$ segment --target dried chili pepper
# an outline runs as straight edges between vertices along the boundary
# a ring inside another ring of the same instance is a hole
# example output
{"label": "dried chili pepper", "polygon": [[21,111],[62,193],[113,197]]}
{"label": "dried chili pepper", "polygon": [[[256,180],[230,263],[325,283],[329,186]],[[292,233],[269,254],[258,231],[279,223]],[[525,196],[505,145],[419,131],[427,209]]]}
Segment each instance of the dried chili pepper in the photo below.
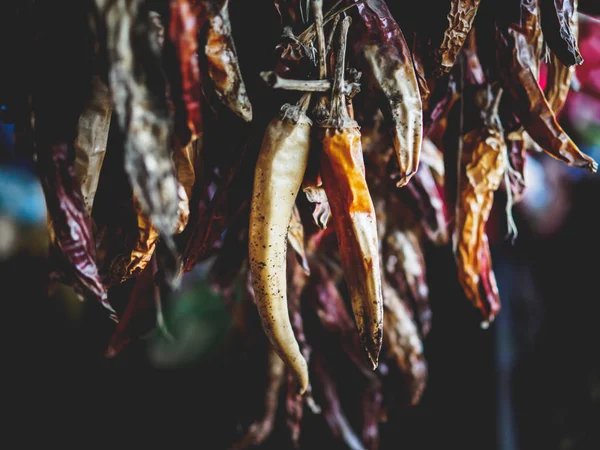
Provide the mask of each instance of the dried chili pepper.
{"label": "dried chili pepper", "polygon": [[232,36],[228,10],[229,0],[210,0],[206,9],[208,14],[208,24],[205,50],[208,66],[208,73],[213,83],[218,97],[225,105],[245,121],[252,121],[252,108],[241,73]]}
{"label": "dried chili pepper", "polygon": [[427,283],[425,258],[418,237],[414,231],[408,230],[389,232],[384,242],[385,254],[385,269],[390,286],[400,293],[403,299],[410,302],[410,305],[414,311],[414,319],[422,336],[426,337],[430,331],[432,315],[429,303],[429,289]]}
{"label": "dried chili pepper", "polygon": [[443,198],[444,164],[443,155],[437,147],[427,138],[424,141],[421,156],[421,164],[412,182],[407,187],[413,198],[416,202],[420,215],[420,220],[422,229],[427,238],[433,243],[438,245],[442,245],[446,243],[449,236],[446,218],[446,212]]}
{"label": "dried chili pepper", "polygon": [[72,275],[75,279],[75,288],[80,296],[85,297],[89,291],[110,314],[111,319],[117,320],[116,313],[108,301],[106,290],[101,280],[96,263],[96,250],[91,228],[91,224],[75,173],[73,162],[75,155],[74,147],[65,143],[46,143],[38,140],[38,161],[41,180],[49,213],[49,222],[52,240],[68,263],[70,273],[66,276]]}
{"label": "dried chili pepper", "polygon": [[125,139],[125,167],[135,194],[142,208],[152,223],[167,240],[178,227],[178,186],[174,169],[169,153],[171,123],[166,96],[166,84],[161,67],[159,43],[150,38],[152,27],[150,15],[145,15],[145,4],[140,0],[120,0],[108,3],[96,0],[107,30],[107,43],[110,86],[119,125]]}
{"label": "dried chili pepper", "polygon": [[170,39],[174,46],[179,60],[182,85],[182,95],[187,111],[188,128],[191,132],[191,139],[196,140],[201,136],[203,127],[202,122],[202,87],[200,70],[198,58],[198,32],[204,21],[204,10],[202,2],[187,0],[171,0],[170,5],[171,9],[169,29]]}
{"label": "dried chili pepper", "polygon": [[579,51],[577,43],[577,34],[571,25],[576,21],[577,9],[577,0],[539,0],[541,26],[545,42],[562,63],[568,67],[577,64],[583,63],[583,59]]}
{"label": "dried chili pepper", "polygon": [[427,365],[424,357],[423,346],[416,327],[411,318],[409,313],[395,290],[384,282],[384,319],[386,330],[383,351],[386,356],[394,362],[406,379],[411,404],[415,406],[420,400],[427,382]]}
{"label": "dried chili pepper", "polygon": [[458,268],[459,281],[467,297],[483,316],[482,326],[488,326],[500,309],[499,295],[491,265],[488,241],[485,228],[493,204],[494,194],[504,179],[504,175],[507,164],[507,150],[497,116],[497,103],[501,94],[500,92],[492,102],[491,98],[486,123],[483,127],[472,130],[463,137],[463,142],[459,180],[459,196],[456,209],[456,224],[453,236],[453,245]]}
{"label": "dried chili pepper", "polygon": [[93,202],[98,185],[100,173],[105,156],[112,111],[109,89],[98,77],[94,77],[92,98],[82,113],[79,119],[77,137],[75,141],[76,156],[75,161],[75,171],[81,186],[81,191],[88,212],[91,216]]}
{"label": "dried chili pepper", "polygon": [[550,155],[574,167],[586,168],[593,172],[597,172],[598,164],[592,158],[582,153],[559,125],[554,114],[547,102],[537,80],[537,69],[540,61],[535,54],[539,39],[539,26],[536,5],[524,1],[521,5],[521,20],[499,28],[497,35],[497,64],[501,82],[513,101],[514,112],[531,137]]}
{"label": "dried chili pepper", "polygon": [[381,99],[380,105],[385,117],[393,124],[393,140],[400,171],[399,186],[405,186],[418,169],[423,131],[422,106],[418,80],[416,76],[411,53],[403,34],[383,0],[372,0],[368,2],[357,4],[353,14],[355,24],[351,37],[356,67],[363,72],[369,86]]}
{"label": "dried chili pepper", "polygon": [[301,353],[291,327],[287,308],[285,268],[287,247],[287,233],[294,205],[306,168],[310,146],[310,136],[311,122],[305,113],[310,98],[309,94],[303,98],[298,106],[284,105],[279,116],[272,120],[264,135],[260,154],[256,165],[250,217],[249,244],[249,258],[256,300],[263,327],[271,343],[279,355],[293,371],[299,384],[299,391],[303,394],[308,385],[308,372],[306,362]]}
{"label": "dried chili pepper", "polygon": [[448,72],[454,67],[458,54],[466,41],[472,26],[480,4],[480,0],[450,0],[450,9],[447,15],[448,26],[444,31],[441,41],[433,53],[436,66],[433,71],[435,75],[440,76]]}
{"label": "dried chili pepper", "polygon": [[334,228],[338,241],[342,267],[349,290],[358,331],[373,367],[377,367],[382,335],[382,311],[381,282],[375,209],[366,182],[360,132],[355,121],[348,116],[345,99],[342,94],[344,79],[346,37],[351,19],[347,17],[342,22],[340,29],[340,38],[336,46],[336,68],[331,105],[331,118],[322,124],[321,141],[322,145],[321,162],[321,174],[324,186],[331,208]]}
{"label": "dried chili pepper", "polygon": [[231,446],[229,450],[241,450],[260,445],[269,437],[273,429],[279,402],[278,400],[285,373],[285,364],[273,349],[269,347],[267,359],[267,383],[264,398],[264,410],[262,418],[250,425],[245,435]]}
{"label": "dried chili pepper", "polygon": [[349,358],[367,378],[373,378],[373,373],[362,353],[362,346],[353,321],[345,306],[344,301],[335,283],[334,279],[321,262],[314,260],[311,263],[311,275],[309,283],[304,293],[309,300],[322,326],[328,333],[336,336],[340,343],[343,350]]}

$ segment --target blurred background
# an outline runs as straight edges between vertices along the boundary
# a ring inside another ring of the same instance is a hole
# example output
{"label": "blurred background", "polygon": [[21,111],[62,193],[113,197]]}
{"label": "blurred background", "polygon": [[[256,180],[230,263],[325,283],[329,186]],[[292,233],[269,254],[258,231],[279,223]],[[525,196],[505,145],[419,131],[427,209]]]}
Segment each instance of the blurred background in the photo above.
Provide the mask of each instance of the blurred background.
{"label": "blurred background", "polygon": [[[451,267],[454,262],[450,248],[437,248],[427,257],[434,328],[424,343],[430,377],[422,402],[381,424],[381,448],[438,449],[440,441],[463,448],[510,450],[549,449],[600,449],[600,327],[596,322],[600,314],[596,256],[600,254],[600,216],[596,210],[600,196],[600,177],[571,168],[544,155],[533,155],[526,161],[526,197],[514,210],[519,235],[513,246],[506,238],[503,211],[498,211],[490,226],[494,265],[503,305],[497,320],[488,330],[481,330],[474,310],[464,298]],[[3,369],[14,374],[13,385],[22,396],[33,386],[18,384],[31,376],[41,382],[53,373],[61,380],[59,397],[110,390],[111,407],[106,419],[111,423],[118,415],[141,412],[154,418],[162,417],[180,425],[172,443],[183,434],[195,437],[194,448],[225,448],[239,430],[233,417],[242,406],[236,400],[236,390],[252,386],[254,374],[234,370],[221,350],[233,321],[222,299],[204,282],[205,266],[185,275],[183,294],[166,302],[164,313],[169,331],[178,339],[169,339],[154,329],[155,309],[148,304],[114,343],[115,326],[95,302],[80,302],[70,288],[59,284],[48,291],[47,237],[44,197],[31,163],[14,157],[12,126],[0,121],[0,296],[5,313]],[[600,161],[600,23],[586,22],[581,26],[580,49],[586,62],[576,70],[581,90],[571,93],[560,117],[562,125],[583,151]],[[323,424],[314,423],[315,433],[302,435],[303,448],[343,448],[329,437]],[[128,281],[110,293],[113,298],[129,296],[135,285]],[[285,447],[276,427],[269,445],[280,449]],[[105,355],[109,341],[118,346],[119,354],[111,359]],[[317,420],[310,414],[305,414],[305,421]]]}

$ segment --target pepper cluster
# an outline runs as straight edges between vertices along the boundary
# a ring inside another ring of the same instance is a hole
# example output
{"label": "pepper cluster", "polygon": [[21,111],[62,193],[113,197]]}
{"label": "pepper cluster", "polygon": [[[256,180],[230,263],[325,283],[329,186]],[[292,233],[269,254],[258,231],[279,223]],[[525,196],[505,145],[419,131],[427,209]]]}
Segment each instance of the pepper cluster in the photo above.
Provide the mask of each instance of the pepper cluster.
{"label": "pepper cluster", "polygon": [[[117,308],[124,312],[106,354],[114,357],[125,343],[121,337],[142,305],[158,304],[157,324],[162,327],[161,299],[180,288],[182,276],[200,263],[211,262],[207,280],[227,299],[235,324],[226,351],[236,354],[259,321],[269,342],[263,415],[232,448],[258,446],[271,434],[279,410],[286,416],[292,442],[298,443],[304,403],[324,416],[333,434],[353,449],[378,448],[378,424],[391,404],[418,404],[428,378],[422,343],[431,327],[425,248],[452,243],[460,284],[487,327],[501,309],[485,227],[498,189],[506,190],[508,229],[517,237],[510,209],[523,197],[525,153],[543,151],[571,166],[596,172],[598,164],[579,150],[555,119],[575,81],[574,66],[583,62],[577,47],[577,12],[600,15],[592,0],[455,0],[410,3],[381,0],[174,0],[81,0],[77,2],[24,0],[4,3],[1,8],[34,59],[14,55],[14,64],[0,75],[4,120],[15,122],[17,150],[35,159],[45,195],[52,246],[52,278],[72,285],[82,297],[96,298],[117,322]],[[332,348],[361,375],[362,430],[353,431],[338,395]],[[128,305],[112,305],[110,289],[136,277]],[[549,68],[545,90],[537,83],[542,62]],[[243,301],[232,302],[234,286],[242,286]]]}

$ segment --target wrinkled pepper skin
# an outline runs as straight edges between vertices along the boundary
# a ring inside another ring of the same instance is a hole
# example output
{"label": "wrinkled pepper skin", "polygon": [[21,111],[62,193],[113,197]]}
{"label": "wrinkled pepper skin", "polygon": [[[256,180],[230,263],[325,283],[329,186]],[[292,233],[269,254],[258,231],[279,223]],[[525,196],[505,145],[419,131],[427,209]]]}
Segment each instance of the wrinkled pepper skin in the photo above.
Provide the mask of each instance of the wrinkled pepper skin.
{"label": "wrinkled pepper skin", "polygon": [[174,46],[178,57],[180,67],[182,90],[182,95],[187,112],[188,127],[191,133],[191,139],[196,140],[202,135],[202,85],[200,69],[198,58],[198,38],[199,30],[205,21],[205,14],[203,2],[196,0],[171,0],[170,5],[171,9],[169,29],[170,39]]}
{"label": "wrinkled pepper skin", "polygon": [[[550,60],[547,66],[547,70],[546,85],[544,89],[544,93],[550,107],[557,116],[565,104],[567,96],[570,90],[571,81],[575,73],[575,66],[566,66],[555,52],[550,52]],[[577,14],[572,14],[570,18],[570,28],[576,40],[578,36],[578,23]],[[577,8],[577,0],[572,0],[575,12]]]}
{"label": "wrinkled pepper skin", "polygon": [[101,169],[106,151],[109,130],[112,114],[112,105],[108,88],[98,77],[94,77],[92,87],[92,98],[79,117],[77,137],[75,141],[76,156],[75,161],[75,171],[80,184],[83,197],[89,215],[91,215],[94,199],[98,185]]}
{"label": "wrinkled pepper skin", "polygon": [[456,224],[453,236],[453,243],[458,270],[459,281],[467,297],[480,312],[484,321],[482,325],[485,326],[493,320],[500,309],[500,298],[492,268],[488,241],[485,228],[493,203],[495,192],[503,181],[506,164],[507,149],[502,134],[494,129],[485,128],[472,130],[463,137],[463,158],[460,182],[460,196],[457,203]]}
{"label": "wrinkled pepper skin", "polygon": [[166,95],[166,82],[161,67],[161,50],[158,42],[150,37],[153,30],[152,18],[143,14],[145,5],[141,0],[120,0],[113,2],[96,0],[100,14],[104,19],[107,32],[106,46],[108,53],[110,87],[119,127],[125,138],[125,167],[135,195],[140,202],[141,207],[161,234],[168,237],[176,230],[178,222],[178,185],[169,150],[171,122]]}
{"label": "wrinkled pepper skin", "polygon": [[73,164],[75,153],[75,148],[64,143],[46,144],[38,140],[38,161],[40,176],[48,210],[52,241],[66,260],[72,273],[65,274],[74,276],[76,292],[85,297],[90,292],[110,314],[111,319],[117,321],[117,316],[108,299],[106,290],[101,280],[96,262],[96,250],[91,223],[76,175]]}
{"label": "wrinkled pepper skin", "polygon": [[234,43],[233,41],[228,9],[229,0],[210,0],[209,15],[205,51],[205,55],[207,59],[208,72],[217,95],[223,104],[245,121],[250,122],[253,116],[252,108],[241,73]]}
{"label": "wrinkled pepper skin", "polygon": [[[384,0],[369,0],[348,11],[354,19],[350,32],[350,40],[353,62],[360,71],[369,87],[380,99],[380,107],[386,119],[393,125],[393,141],[400,171],[399,187],[406,185],[418,169],[423,131],[423,113],[418,81],[410,49],[400,28],[392,16]],[[346,0],[351,3],[356,0]]]}
{"label": "wrinkled pepper skin", "polygon": [[384,339],[384,352],[387,358],[391,359],[397,366],[406,379],[411,406],[418,404],[424,391],[428,375],[427,364],[424,357],[423,345],[416,326],[412,320],[410,313],[402,302],[395,290],[384,282],[384,317],[386,332]]}
{"label": "wrinkled pepper skin", "polygon": [[[286,260],[288,228],[292,215],[294,204],[302,182],[307,165],[310,142],[311,123],[307,116],[296,108],[288,106],[282,110],[282,117],[277,117],[269,124],[265,133],[255,170],[249,229],[249,259],[256,302],[264,330],[277,353],[292,370],[299,384],[300,393],[304,393],[308,386],[308,370],[306,361],[301,353],[290,323],[287,301]],[[300,113],[294,118],[286,116],[294,108]]]}
{"label": "wrinkled pepper skin", "polygon": [[321,174],[331,209],[333,226],[337,237],[343,271],[349,291],[355,318],[359,334],[374,368],[377,367],[378,356],[381,347],[383,318],[380,268],[377,231],[376,214],[366,181],[360,133],[356,126],[342,129],[326,129],[322,139]]}
{"label": "wrinkled pepper skin", "polygon": [[598,164],[592,158],[582,153],[559,125],[553,112],[549,105],[537,80],[537,69],[539,61],[532,52],[532,48],[537,48],[538,33],[539,28],[537,6],[524,1],[521,5],[521,23],[515,22],[499,27],[497,34],[497,63],[501,84],[512,99],[514,111],[521,123],[535,142],[541,146],[543,150],[553,157],[564,162],[573,167],[586,168],[592,172],[597,172]]}
{"label": "wrinkled pepper skin", "polygon": [[441,42],[437,48],[433,52],[436,65],[433,72],[439,76],[447,73],[454,67],[458,54],[462,48],[466,41],[479,8],[480,0],[450,0],[450,9],[447,15],[448,26],[444,31]]}
{"label": "wrinkled pepper skin", "polygon": [[577,0],[539,0],[541,26],[545,42],[551,50],[563,64],[569,67],[573,65],[578,65],[583,63],[583,59],[579,51],[577,41],[577,32],[572,26],[577,14]]}

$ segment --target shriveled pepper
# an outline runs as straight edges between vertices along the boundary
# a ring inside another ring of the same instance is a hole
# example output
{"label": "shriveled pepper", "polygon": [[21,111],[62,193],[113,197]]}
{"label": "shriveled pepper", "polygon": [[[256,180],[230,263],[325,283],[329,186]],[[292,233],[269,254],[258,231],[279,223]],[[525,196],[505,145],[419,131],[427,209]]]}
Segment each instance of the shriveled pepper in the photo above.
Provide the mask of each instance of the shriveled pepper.
{"label": "shriveled pepper", "polygon": [[83,197],[88,212],[91,216],[93,202],[98,185],[101,168],[105,157],[112,112],[112,106],[108,87],[96,76],[93,80],[91,99],[79,118],[77,137],[75,141],[75,172],[80,183]]}
{"label": "shriveled pepper", "polygon": [[479,7],[480,0],[451,0],[447,16],[448,26],[444,31],[443,36],[440,43],[433,52],[436,65],[433,73],[439,76],[449,72],[454,67],[457,57],[469,34]]}
{"label": "shriveled pepper", "polygon": [[206,9],[208,18],[205,54],[207,59],[208,71],[218,97],[226,106],[245,121],[252,121],[252,108],[241,73],[233,39],[228,9],[229,0],[203,0],[207,5]]}
{"label": "shriveled pepper", "polygon": [[480,312],[483,318],[482,326],[486,327],[494,319],[500,308],[500,301],[496,283],[492,268],[488,241],[485,228],[493,203],[495,192],[503,181],[507,163],[507,148],[495,112],[490,112],[485,125],[469,132],[462,138],[463,142],[459,180],[459,197],[456,207],[456,223],[453,235],[453,246],[458,269],[459,281],[467,297]]}
{"label": "shriveled pepper", "polygon": [[553,112],[547,102],[543,92],[537,81],[537,69],[539,62],[534,49],[538,49],[539,31],[538,10],[535,4],[528,2],[522,2],[520,8],[521,16],[520,21],[515,21],[499,27],[497,34],[497,65],[502,85],[512,99],[514,112],[533,140],[541,146],[543,150],[553,157],[562,161],[573,167],[586,168],[592,172],[597,172],[598,163],[590,157],[582,153],[559,125]]}
{"label": "shriveled pepper", "polygon": [[310,147],[311,122],[305,113],[311,95],[304,96],[299,106],[284,105],[279,116],[274,118],[268,126],[263,138],[261,150],[256,164],[249,227],[249,257],[256,302],[264,330],[277,353],[292,370],[298,382],[300,392],[304,393],[308,385],[308,373],[307,364],[301,353],[290,323],[286,294],[287,284],[285,274],[288,228],[291,219],[295,201],[305,173]]}
{"label": "shriveled pepper", "polygon": [[336,43],[335,79],[332,90],[331,113],[330,119],[323,123],[320,131],[321,151],[321,174],[331,209],[333,224],[338,241],[342,268],[349,291],[355,318],[361,340],[373,367],[377,367],[381,344],[383,319],[380,269],[376,217],[375,211],[366,181],[360,132],[357,123],[348,116],[345,98],[342,93],[344,80],[346,37],[351,19],[347,16],[340,25],[340,39]]}
{"label": "shriveled pepper", "polygon": [[422,105],[418,82],[410,49],[400,28],[392,16],[384,0],[372,0],[359,4],[354,0],[347,0],[357,4],[351,11],[355,23],[350,38],[354,62],[358,69],[362,71],[370,89],[375,92],[380,99],[380,105],[382,112],[393,128],[393,141],[400,171],[399,187],[406,185],[418,169],[423,131]]}
{"label": "shriveled pepper", "polygon": [[80,296],[84,298],[88,293],[92,294],[109,313],[112,320],[117,321],[116,312],[109,303],[106,290],[101,280],[96,262],[96,252],[91,223],[76,175],[73,165],[75,150],[73,146],[65,143],[46,143],[38,140],[38,162],[41,181],[49,214],[49,223],[51,234],[51,240],[68,264],[68,272],[64,275],[74,278],[74,287]]}
{"label": "shriveled pepper", "polygon": [[96,0],[100,14],[104,18],[106,29],[110,87],[119,126],[125,138],[125,165],[134,193],[139,200],[141,207],[152,223],[167,240],[176,229],[178,221],[178,187],[174,168],[169,154],[171,122],[166,96],[166,83],[161,68],[159,43],[150,38],[153,26],[151,17],[143,15],[144,5],[142,0],[122,0],[111,2]]}
{"label": "shriveled pepper", "polygon": [[204,21],[204,11],[203,2],[190,0],[171,0],[170,6],[171,10],[170,14],[169,35],[177,53],[180,67],[182,86],[182,94],[187,112],[187,118],[192,140],[198,139],[202,133],[202,87],[201,76],[198,58],[198,32]]}

